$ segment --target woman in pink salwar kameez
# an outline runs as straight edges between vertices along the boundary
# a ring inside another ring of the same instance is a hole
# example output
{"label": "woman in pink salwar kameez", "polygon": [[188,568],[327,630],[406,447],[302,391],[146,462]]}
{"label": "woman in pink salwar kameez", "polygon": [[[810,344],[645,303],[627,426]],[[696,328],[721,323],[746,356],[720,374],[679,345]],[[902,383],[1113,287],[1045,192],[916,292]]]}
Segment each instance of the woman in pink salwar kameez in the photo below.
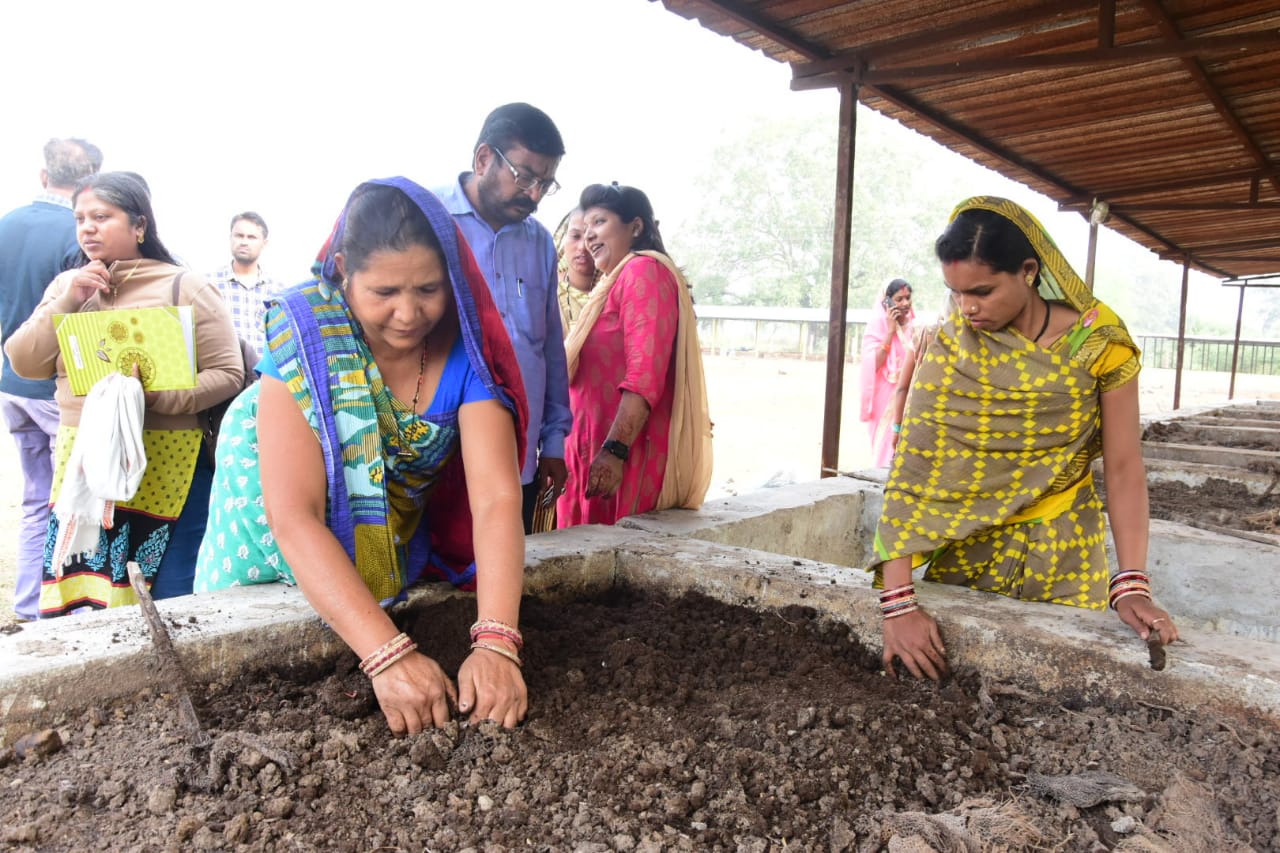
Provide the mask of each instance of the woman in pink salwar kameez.
{"label": "woman in pink salwar kameez", "polygon": [[570,402],[575,420],[564,453],[570,478],[556,508],[559,527],[590,523],[612,524],[624,516],[673,507],[697,508],[705,495],[711,476],[710,425],[697,331],[690,293],[681,273],[666,256],[649,201],[638,188],[594,185],[583,191],[580,206],[585,215],[585,243],[604,278],[596,285],[566,344],[570,377]]}
{"label": "woman in pink salwar kameez", "polygon": [[893,279],[873,310],[873,318],[868,322],[861,348],[861,396],[860,419],[867,423],[872,447],[872,465],[885,468],[892,463],[895,443],[894,397],[902,370],[915,355],[915,317],[912,305],[912,286],[904,279]]}

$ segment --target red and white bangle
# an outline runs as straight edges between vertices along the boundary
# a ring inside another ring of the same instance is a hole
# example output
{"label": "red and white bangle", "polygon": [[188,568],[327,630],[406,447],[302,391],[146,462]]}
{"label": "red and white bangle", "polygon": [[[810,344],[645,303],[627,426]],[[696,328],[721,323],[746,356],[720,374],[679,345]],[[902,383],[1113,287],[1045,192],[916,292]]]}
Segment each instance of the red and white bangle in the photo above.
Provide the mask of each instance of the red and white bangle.
{"label": "red and white bangle", "polygon": [[360,670],[369,677],[372,678],[384,671],[399,660],[417,649],[416,643],[405,633],[400,633],[391,640],[384,644],[364,658],[359,665]]}
{"label": "red and white bangle", "polygon": [[492,619],[479,619],[471,627],[469,633],[470,640],[474,643],[483,636],[491,636],[504,639],[512,643],[518,651],[522,649],[524,644],[522,633],[516,627],[500,621]]}
{"label": "red and white bangle", "polygon": [[912,582],[898,587],[882,591],[880,595],[880,606],[883,618],[888,619],[906,615],[919,609],[919,601]]}
{"label": "red and white bangle", "polygon": [[1129,596],[1138,595],[1150,600],[1152,597],[1149,577],[1145,572],[1136,570],[1124,570],[1111,577],[1109,584],[1109,597],[1108,606],[1115,611],[1118,601]]}

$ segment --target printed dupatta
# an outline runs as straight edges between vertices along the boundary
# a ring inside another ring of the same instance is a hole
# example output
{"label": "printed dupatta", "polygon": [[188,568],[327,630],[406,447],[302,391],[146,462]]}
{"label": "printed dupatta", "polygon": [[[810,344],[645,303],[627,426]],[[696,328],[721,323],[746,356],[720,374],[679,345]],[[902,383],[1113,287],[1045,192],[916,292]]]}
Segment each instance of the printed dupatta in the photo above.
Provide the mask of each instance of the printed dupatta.
{"label": "printed dupatta", "polygon": [[[277,366],[320,442],[326,469],[329,526],[375,596],[382,601],[396,597],[405,586],[424,576],[438,577],[464,588],[474,587],[475,573],[471,520],[461,453],[451,454],[426,498],[424,516],[409,544],[398,546],[391,528],[385,468],[366,348],[359,344],[357,326],[342,296],[335,258],[345,229],[345,209],[328,242],[319,280],[280,296],[268,315],[268,347]],[[512,413],[519,459],[523,459],[528,409],[514,351],[480,270],[449,213],[433,194],[403,177],[368,182],[399,189],[423,212],[441,244],[455,302],[464,349],[473,370],[494,397]]]}

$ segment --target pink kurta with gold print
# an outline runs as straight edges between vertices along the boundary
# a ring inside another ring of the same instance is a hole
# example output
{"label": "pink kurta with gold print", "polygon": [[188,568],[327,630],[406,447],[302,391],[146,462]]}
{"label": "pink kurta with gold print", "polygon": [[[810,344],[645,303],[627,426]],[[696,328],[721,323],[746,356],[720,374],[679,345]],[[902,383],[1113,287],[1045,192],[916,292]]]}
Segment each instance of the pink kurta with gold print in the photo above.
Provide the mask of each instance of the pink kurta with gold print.
{"label": "pink kurta with gold print", "polygon": [[[666,466],[673,397],[674,346],[678,323],[678,282],[661,262],[639,255],[628,261],[610,290],[601,314],[582,345],[578,369],[570,385],[570,402],[574,419],[565,454],[569,475],[566,491],[556,507],[559,527],[590,523],[612,524],[621,517],[650,511],[657,505]],[[624,467],[622,482],[614,496],[586,498],[585,494],[591,462],[609,434],[623,390],[640,394],[650,406],[649,418],[633,443]]]}

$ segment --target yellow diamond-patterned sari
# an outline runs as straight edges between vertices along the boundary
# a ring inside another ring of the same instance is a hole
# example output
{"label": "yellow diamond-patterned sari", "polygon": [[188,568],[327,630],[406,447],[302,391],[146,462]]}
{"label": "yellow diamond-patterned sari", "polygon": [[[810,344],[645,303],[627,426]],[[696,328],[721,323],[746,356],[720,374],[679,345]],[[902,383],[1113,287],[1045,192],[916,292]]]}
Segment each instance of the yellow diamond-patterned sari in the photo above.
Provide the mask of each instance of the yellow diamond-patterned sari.
{"label": "yellow diamond-patterned sari", "polygon": [[972,208],[992,209],[1020,226],[1042,259],[1042,292],[1046,298],[1066,301],[1081,313],[1074,327],[1046,349],[1011,328],[994,332],[972,329],[955,310],[939,328],[915,374],[875,536],[878,561],[911,555],[914,565],[929,563],[925,578],[1022,598],[1101,609],[1106,605],[1108,577],[1102,507],[1090,475],[1091,462],[1101,454],[1100,394],[1135,378],[1139,370],[1138,352],[1120,319],[1090,293],[1033,216],[1011,201],[982,196],[963,203],[952,216]]}

